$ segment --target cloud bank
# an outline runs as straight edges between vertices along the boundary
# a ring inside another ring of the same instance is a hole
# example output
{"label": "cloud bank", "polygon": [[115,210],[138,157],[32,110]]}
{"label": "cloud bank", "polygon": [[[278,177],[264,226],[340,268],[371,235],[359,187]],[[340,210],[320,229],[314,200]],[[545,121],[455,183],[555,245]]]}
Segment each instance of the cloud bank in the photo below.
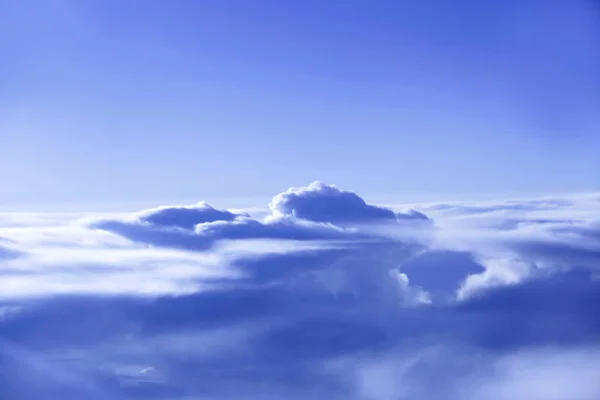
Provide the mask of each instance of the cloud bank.
{"label": "cloud bank", "polygon": [[291,188],[275,196],[259,218],[248,212],[219,209],[203,202],[192,205],[163,206],[130,214],[1,214],[0,230],[0,385],[4,399],[60,398],[65,399],[218,399],[233,398],[272,399],[321,398],[366,400],[409,399],[595,399],[599,390],[595,376],[600,376],[599,313],[600,200],[596,195],[575,195],[551,199],[504,200],[486,203],[416,204],[412,208],[375,206],[352,192],[316,181],[306,187]]}

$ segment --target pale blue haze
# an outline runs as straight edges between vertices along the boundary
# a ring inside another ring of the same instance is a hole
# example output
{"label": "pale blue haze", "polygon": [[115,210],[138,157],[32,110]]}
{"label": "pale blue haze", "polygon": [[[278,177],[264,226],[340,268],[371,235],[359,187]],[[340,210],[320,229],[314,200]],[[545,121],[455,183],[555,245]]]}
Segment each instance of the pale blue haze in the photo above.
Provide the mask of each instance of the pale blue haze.
{"label": "pale blue haze", "polygon": [[599,189],[600,151],[600,6],[592,0],[422,1],[296,1],[262,0],[257,1],[1,0],[0,5],[0,172],[2,204],[105,203],[178,201],[196,199],[265,198],[291,185],[305,185],[318,178],[369,196],[423,194],[554,192],[590,191]]}

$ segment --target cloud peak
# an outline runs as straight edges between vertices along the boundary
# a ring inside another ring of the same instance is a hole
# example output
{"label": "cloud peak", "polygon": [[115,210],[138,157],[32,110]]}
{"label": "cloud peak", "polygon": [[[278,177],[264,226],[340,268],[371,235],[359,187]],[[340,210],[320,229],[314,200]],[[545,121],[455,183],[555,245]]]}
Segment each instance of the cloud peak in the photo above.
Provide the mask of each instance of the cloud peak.
{"label": "cloud peak", "polygon": [[327,222],[335,224],[391,222],[400,219],[428,220],[425,215],[413,210],[404,214],[399,214],[388,208],[368,204],[365,200],[352,191],[342,190],[333,185],[328,185],[318,180],[305,187],[294,187],[275,196],[270,203],[270,208],[274,215],[288,215],[307,220],[318,222]]}
{"label": "cloud peak", "polygon": [[138,220],[158,226],[169,227],[174,227],[191,230],[198,224],[220,221],[232,221],[236,218],[242,216],[249,216],[246,214],[235,214],[226,210],[219,210],[214,208],[205,202],[200,202],[196,204],[188,206],[164,206],[151,209],[145,210],[137,214]]}

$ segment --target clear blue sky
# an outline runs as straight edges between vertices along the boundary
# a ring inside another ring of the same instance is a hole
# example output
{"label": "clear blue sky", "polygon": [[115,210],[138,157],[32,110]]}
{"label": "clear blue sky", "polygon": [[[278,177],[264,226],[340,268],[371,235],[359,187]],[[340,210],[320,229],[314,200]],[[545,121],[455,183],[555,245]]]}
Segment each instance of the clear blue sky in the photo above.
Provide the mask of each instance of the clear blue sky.
{"label": "clear blue sky", "polygon": [[493,193],[586,191],[600,188],[600,4],[591,0],[420,0],[288,0],[179,0],[175,1],[87,0],[1,0],[0,5],[0,198],[3,203],[88,203],[270,196],[292,185],[302,185],[318,179],[374,196],[384,193]]}

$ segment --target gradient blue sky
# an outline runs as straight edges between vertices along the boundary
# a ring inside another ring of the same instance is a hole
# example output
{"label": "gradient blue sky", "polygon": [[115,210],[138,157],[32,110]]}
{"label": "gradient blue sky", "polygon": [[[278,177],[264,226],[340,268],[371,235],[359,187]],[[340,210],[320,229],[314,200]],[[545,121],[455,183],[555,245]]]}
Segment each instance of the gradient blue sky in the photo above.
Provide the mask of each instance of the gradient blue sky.
{"label": "gradient blue sky", "polygon": [[592,0],[552,0],[458,1],[258,0],[254,1],[4,0],[0,2],[0,196],[2,204],[85,204],[261,198],[318,179],[361,192],[366,196],[416,200],[429,193],[444,197],[472,193],[541,193],[597,190],[600,186],[600,113],[600,6]]}

